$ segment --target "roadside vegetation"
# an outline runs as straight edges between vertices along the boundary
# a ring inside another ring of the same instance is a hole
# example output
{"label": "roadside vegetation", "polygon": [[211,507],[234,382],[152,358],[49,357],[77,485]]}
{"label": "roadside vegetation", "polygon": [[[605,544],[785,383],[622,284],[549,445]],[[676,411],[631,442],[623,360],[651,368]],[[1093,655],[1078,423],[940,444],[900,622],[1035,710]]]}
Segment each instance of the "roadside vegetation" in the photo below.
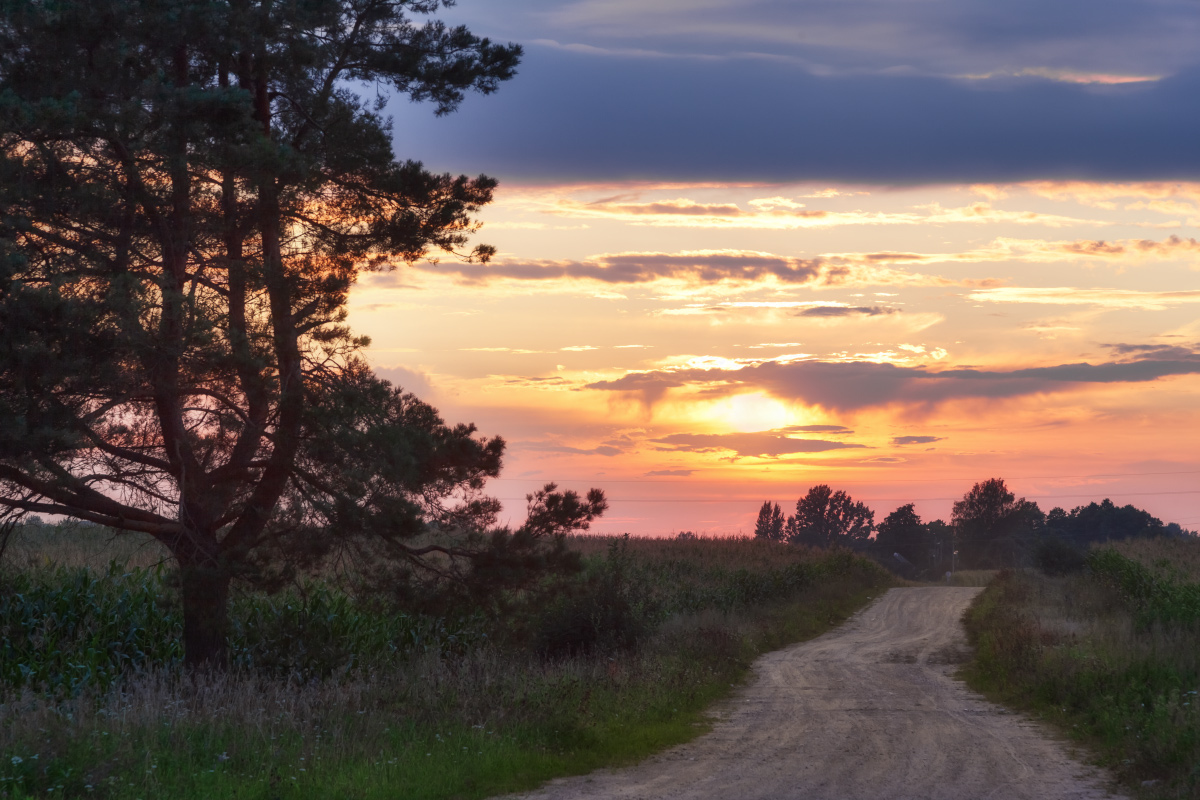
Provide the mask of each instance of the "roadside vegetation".
{"label": "roadside vegetation", "polygon": [[583,554],[583,570],[508,601],[500,611],[415,614],[390,606],[373,594],[359,598],[336,583],[311,580],[269,595],[248,588],[231,598],[230,671],[194,671],[183,666],[181,609],[171,563],[156,564],[153,545],[118,539],[132,563],[107,562],[106,529],[28,524],[14,533],[0,575],[0,797],[140,798],[477,797],[534,787],[549,778],[632,761],[706,730],[705,708],[735,687],[758,654],[825,632],[890,584],[890,576],[871,561],[842,550],[817,550],[752,539],[569,537],[568,546]]}
{"label": "roadside vegetation", "polygon": [[992,698],[1045,719],[1090,748],[1136,795],[1157,798],[1200,798],[1200,539],[1192,538],[1130,539],[1097,545],[1077,558],[1045,557],[1039,570],[1003,571],[973,603],[964,620],[977,656],[963,672],[969,684]]}

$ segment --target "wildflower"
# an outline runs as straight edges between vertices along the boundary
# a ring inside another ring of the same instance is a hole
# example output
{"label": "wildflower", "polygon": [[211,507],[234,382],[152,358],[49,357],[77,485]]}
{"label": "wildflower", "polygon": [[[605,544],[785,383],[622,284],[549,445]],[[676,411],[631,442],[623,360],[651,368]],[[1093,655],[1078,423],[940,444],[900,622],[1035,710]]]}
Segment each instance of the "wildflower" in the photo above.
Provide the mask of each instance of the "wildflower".
{"label": "wildflower", "polygon": [[23,759],[18,756],[12,756],[11,762],[14,766],[23,763]]}

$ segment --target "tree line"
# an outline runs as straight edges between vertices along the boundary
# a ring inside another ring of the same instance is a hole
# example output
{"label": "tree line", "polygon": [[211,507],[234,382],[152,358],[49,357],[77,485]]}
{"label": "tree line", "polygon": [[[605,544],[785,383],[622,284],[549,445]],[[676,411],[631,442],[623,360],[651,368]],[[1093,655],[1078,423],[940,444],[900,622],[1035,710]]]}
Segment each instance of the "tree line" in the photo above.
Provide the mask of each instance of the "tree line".
{"label": "tree line", "polygon": [[764,501],[755,524],[755,537],[811,547],[844,547],[870,555],[896,572],[915,578],[933,578],[955,569],[989,569],[1024,565],[1034,561],[1058,558],[1096,542],[1139,537],[1198,535],[1174,523],[1166,523],[1134,505],[1117,506],[1109,499],[1078,506],[1069,512],[1058,506],[1044,513],[1036,502],[1015,496],[1000,477],[978,482],[953,506],[950,524],[940,520],[922,521],[913,503],[901,505],[876,525],[873,510],[844,491],[819,483],[797,500],[794,514],[786,514],[777,502]]}

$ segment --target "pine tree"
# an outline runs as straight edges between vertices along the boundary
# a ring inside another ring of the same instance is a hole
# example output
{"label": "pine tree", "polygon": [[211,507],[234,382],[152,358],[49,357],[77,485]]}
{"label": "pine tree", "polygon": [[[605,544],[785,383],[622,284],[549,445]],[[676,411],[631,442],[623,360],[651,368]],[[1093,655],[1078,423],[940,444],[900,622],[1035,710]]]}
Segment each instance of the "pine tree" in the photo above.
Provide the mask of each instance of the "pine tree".
{"label": "pine tree", "polygon": [[[479,535],[494,522],[498,502],[483,495],[484,481],[500,470],[504,442],[479,437],[472,425],[447,426],[430,406],[375,377],[359,352],[368,343],[345,327],[345,302],[360,269],[388,269],[440,252],[486,261],[492,248],[467,249],[475,212],[492,199],[493,179],[431,174],[419,162],[394,160],[383,86],[449,114],[469,92],[490,93],[515,74],[521,47],[497,44],[431,18],[439,0],[58,0],[12,0],[0,19],[0,505],[15,513],[61,514],[155,537],[171,551],[180,568],[186,660],[193,664],[223,660],[229,583],[235,576],[277,580],[349,543],[371,540],[371,551],[404,566],[403,575],[450,581],[512,565],[545,563],[536,543],[586,523],[604,510],[603,496],[545,491],[529,499],[532,523],[515,534]],[[367,83],[382,94],[369,104],[351,88]]]}

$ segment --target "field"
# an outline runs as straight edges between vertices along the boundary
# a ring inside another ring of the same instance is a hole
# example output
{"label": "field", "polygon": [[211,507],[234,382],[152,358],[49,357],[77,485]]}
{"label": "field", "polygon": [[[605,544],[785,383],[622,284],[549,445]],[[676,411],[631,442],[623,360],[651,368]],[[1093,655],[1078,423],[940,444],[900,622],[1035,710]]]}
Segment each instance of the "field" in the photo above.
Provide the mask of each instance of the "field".
{"label": "field", "polygon": [[1084,569],[1056,578],[1033,572],[1003,572],[977,599],[964,619],[978,654],[965,673],[970,685],[1005,703],[1033,712],[1091,748],[1133,793],[1146,797],[1200,798],[1200,572],[1200,541],[1157,539],[1125,542],[1091,550]]}
{"label": "field", "polygon": [[[762,652],[819,634],[840,622],[891,581],[880,568],[849,553],[814,551],[751,540],[645,540],[622,537],[578,537],[571,543],[585,554],[586,570],[541,608],[513,608],[510,618],[424,618],[357,602],[327,586],[309,583],[272,597],[244,592],[235,599],[231,647],[237,669],[225,674],[183,674],[178,665],[179,618],[170,568],[153,549],[118,539],[113,550],[103,530],[65,531],[45,527],[15,537],[4,560],[0,634],[5,649],[0,688],[0,797],[102,797],[106,798],[477,797],[534,786],[548,778],[631,761],[706,730],[704,709],[742,679],[750,662]],[[105,565],[113,551],[134,562]]]}

